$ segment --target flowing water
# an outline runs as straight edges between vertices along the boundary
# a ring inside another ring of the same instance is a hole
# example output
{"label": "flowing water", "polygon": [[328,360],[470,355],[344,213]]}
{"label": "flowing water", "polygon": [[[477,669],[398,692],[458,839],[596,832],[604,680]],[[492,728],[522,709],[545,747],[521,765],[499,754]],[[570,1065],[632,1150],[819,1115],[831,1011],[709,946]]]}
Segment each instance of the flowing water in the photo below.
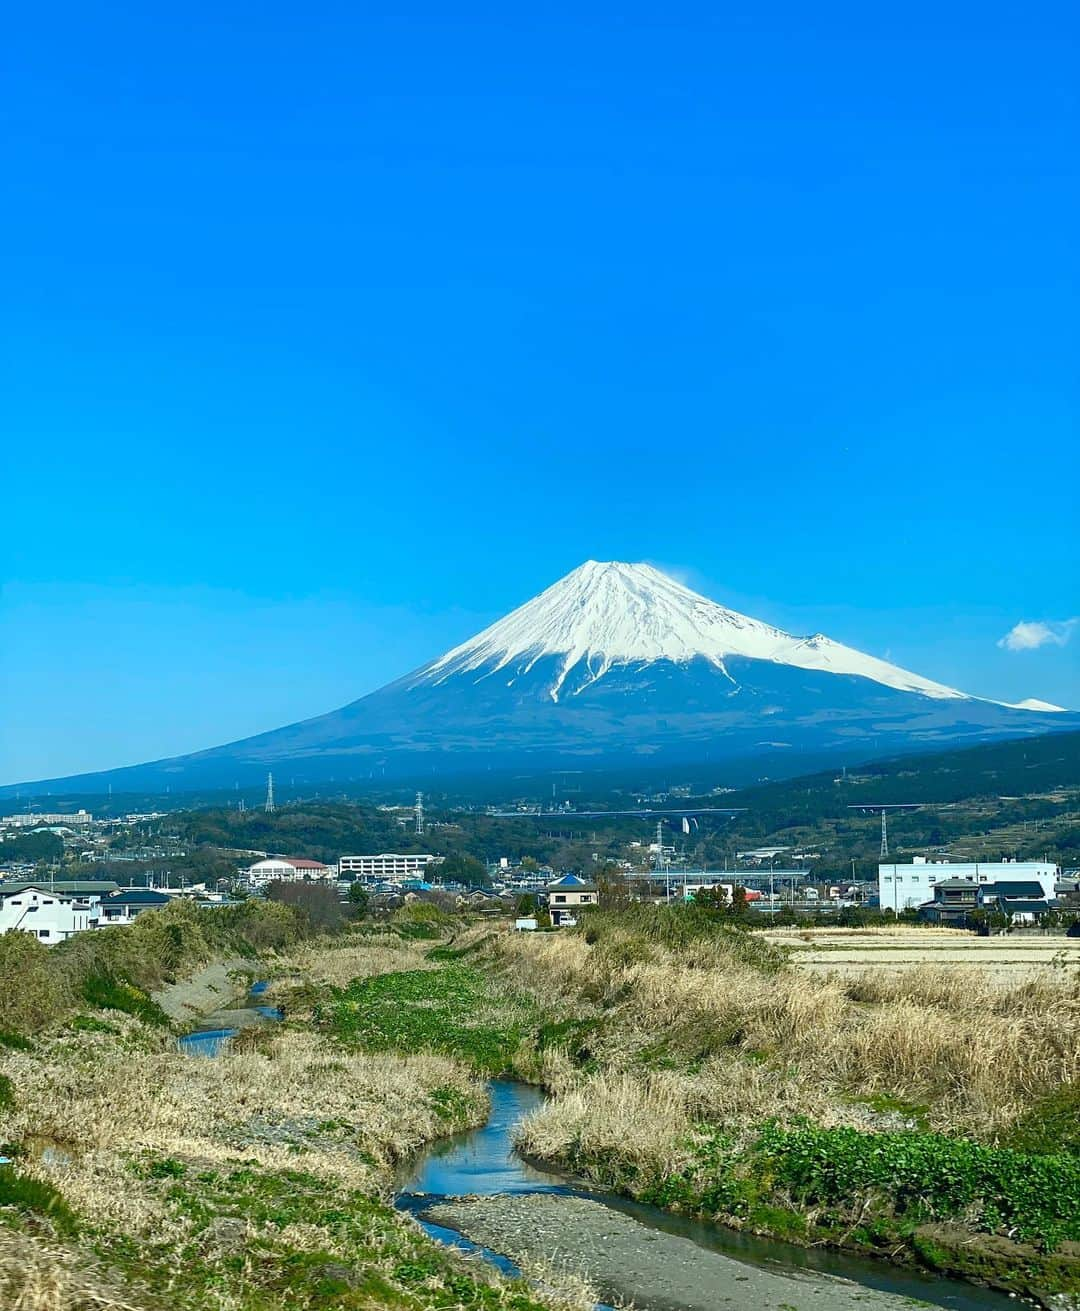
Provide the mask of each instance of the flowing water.
{"label": "flowing water", "polygon": [[263,1004],[257,1000],[264,995],[270,984],[266,981],[260,981],[250,985],[245,1004],[235,1007],[223,1008],[204,1016],[198,1028],[176,1039],[178,1049],[188,1055],[207,1057],[216,1057],[241,1028],[257,1024],[279,1021],[284,1017],[280,1008]]}
{"label": "flowing water", "polygon": [[506,1272],[515,1273],[514,1263],[504,1255],[477,1246],[457,1232],[424,1218],[427,1209],[450,1197],[547,1193],[589,1199],[630,1217],[645,1229],[678,1235],[701,1247],[752,1266],[778,1272],[819,1273],[847,1280],[864,1287],[916,1299],[958,1311],[978,1311],[1017,1305],[1017,1301],[997,1292],[876,1261],[817,1248],[807,1249],[783,1242],[742,1234],[714,1224],[690,1220],[609,1194],[597,1192],[566,1175],[538,1167],[521,1158],[513,1149],[512,1136],[516,1123],[546,1100],[539,1089],[513,1081],[497,1080],[490,1085],[491,1113],[485,1125],[434,1144],[399,1175],[397,1205],[415,1215],[431,1236],[447,1244],[479,1252]]}
{"label": "flowing water", "polygon": [[[1017,1306],[1016,1300],[988,1289],[818,1248],[807,1249],[775,1240],[742,1234],[714,1224],[690,1220],[607,1193],[598,1192],[567,1174],[537,1166],[518,1155],[513,1147],[513,1132],[521,1119],[544,1104],[545,1095],[539,1088],[508,1080],[494,1080],[489,1086],[491,1108],[487,1122],[475,1129],[433,1143],[398,1174],[396,1205],[415,1216],[430,1236],[445,1244],[479,1253],[507,1274],[519,1273],[513,1261],[504,1254],[476,1245],[459,1232],[432,1222],[424,1212],[449,1198],[545,1194],[588,1199],[631,1218],[644,1232],[672,1234],[750,1267],[778,1272],[839,1277],[854,1284],[959,1311],[984,1311]],[[268,985],[257,982],[250,990],[246,1005],[205,1016],[202,1027],[176,1040],[180,1050],[195,1056],[216,1057],[243,1026],[281,1020],[281,1011],[258,1002]]]}

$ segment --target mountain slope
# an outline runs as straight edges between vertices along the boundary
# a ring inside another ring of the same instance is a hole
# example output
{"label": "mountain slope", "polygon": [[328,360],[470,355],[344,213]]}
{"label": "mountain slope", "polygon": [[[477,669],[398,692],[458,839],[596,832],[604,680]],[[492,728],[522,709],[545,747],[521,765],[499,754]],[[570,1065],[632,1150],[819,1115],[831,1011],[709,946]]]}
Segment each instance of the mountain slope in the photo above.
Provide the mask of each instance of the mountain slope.
{"label": "mountain slope", "polygon": [[770,774],[798,773],[800,753],[836,753],[850,760],[1080,726],[1080,716],[1050,708],[1017,708],[975,698],[820,636],[800,638],[723,607],[648,566],[589,561],[491,627],[415,672],[330,714],[196,754],[49,783],[50,790],[184,788],[249,784],[271,769],[298,788],[320,783],[473,774],[494,770],[606,767],[637,761],[716,764],[768,755]]}
{"label": "mountain slope", "polygon": [[588,561],[525,605],[420,671],[413,685],[428,681],[440,683],[452,676],[482,670],[495,674],[509,667],[526,674],[545,656],[559,656],[559,672],[549,691],[556,702],[571,670],[585,666],[575,692],[605,676],[614,665],[666,660],[682,664],[703,657],[726,674],[725,660],[734,655],[798,668],[865,677],[883,685],[936,698],[962,698],[964,694],[817,635],[801,639],[722,606],[694,592],[649,565]]}

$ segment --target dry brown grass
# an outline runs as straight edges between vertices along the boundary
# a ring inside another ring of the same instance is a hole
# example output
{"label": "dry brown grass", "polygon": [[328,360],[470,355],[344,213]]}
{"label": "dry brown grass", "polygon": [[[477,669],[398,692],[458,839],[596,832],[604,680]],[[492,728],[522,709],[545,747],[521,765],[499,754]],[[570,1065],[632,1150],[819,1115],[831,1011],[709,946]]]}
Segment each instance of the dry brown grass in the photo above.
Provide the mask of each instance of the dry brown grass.
{"label": "dry brown grass", "polygon": [[572,1012],[604,1017],[587,1044],[602,1072],[589,1076],[573,1069],[564,1056],[545,1052],[543,1074],[559,1098],[526,1127],[522,1143],[540,1156],[565,1156],[559,1146],[577,1143],[671,1165],[680,1136],[697,1120],[750,1125],[770,1117],[805,1114],[822,1123],[868,1127],[867,1100],[883,1094],[922,1107],[931,1128],[994,1139],[1039,1097],[1080,1076],[1080,988],[1064,977],[989,990],[978,973],[926,967],[897,976],[880,973],[849,983],[833,978],[809,978],[791,967],[767,974],[746,964],[723,940],[696,942],[677,950],[608,930],[597,945],[588,946],[581,935],[508,935],[498,943],[498,959],[515,984],[536,996],[554,1017]]}
{"label": "dry brown grass", "polygon": [[[287,982],[298,976],[313,983],[344,987],[357,978],[405,970],[435,968],[434,964],[426,959],[426,953],[434,944],[429,941],[403,939],[388,934],[365,936],[356,935],[339,940],[331,939],[304,943],[273,958],[273,974]],[[270,991],[281,990],[275,980]]]}
{"label": "dry brown grass", "polygon": [[6,1311],[147,1311],[147,1303],[131,1301],[129,1293],[114,1290],[107,1279],[89,1267],[85,1255],[39,1237],[34,1237],[0,1226],[0,1306]]}

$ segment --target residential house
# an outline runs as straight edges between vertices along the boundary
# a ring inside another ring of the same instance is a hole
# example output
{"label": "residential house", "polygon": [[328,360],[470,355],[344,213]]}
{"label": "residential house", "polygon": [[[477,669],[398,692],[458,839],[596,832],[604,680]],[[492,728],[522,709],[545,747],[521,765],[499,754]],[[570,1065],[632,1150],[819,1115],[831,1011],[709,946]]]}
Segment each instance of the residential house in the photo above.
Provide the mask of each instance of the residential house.
{"label": "residential house", "polygon": [[169,903],[170,897],[164,893],[148,889],[131,888],[114,892],[101,900],[101,927],[128,924],[147,910],[159,910]]}
{"label": "residential house", "polygon": [[54,945],[81,931],[100,927],[100,899],[97,895],[60,893],[44,884],[32,884],[10,889],[0,889],[0,933],[18,931],[30,933],[45,945]]}
{"label": "residential house", "polygon": [[572,874],[568,874],[546,885],[545,889],[550,916],[553,927],[574,926],[577,922],[578,912],[583,908],[598,905],[598,892],[595,884]]}
{"label": "residential house", "polygon": [[1006,880],[979,886],[978,891],[978,903],[980,908],[1005,915],[1011,924],[1035,923],[1057,905],[1047,898],[1043,886],[1035,880]]}
{"label": "residential house", "polygon": [[941,879],[933,888],[933,900],[918,906],[919,919],[928,923],[961,927],[969,927],[971,914],[978,908],[978,894],[981,886],[970,879]]}

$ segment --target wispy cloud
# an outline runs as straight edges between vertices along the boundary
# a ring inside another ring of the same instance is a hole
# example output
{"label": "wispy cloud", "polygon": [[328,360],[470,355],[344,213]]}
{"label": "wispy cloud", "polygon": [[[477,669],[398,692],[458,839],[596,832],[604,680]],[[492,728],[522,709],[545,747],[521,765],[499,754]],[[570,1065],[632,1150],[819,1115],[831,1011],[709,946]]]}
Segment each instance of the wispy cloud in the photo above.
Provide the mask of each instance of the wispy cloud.
{"label": "wispy cloud", "polygon": [[1080,619],[1074,617],[1060,622],[1022,621],[1018,623],[997,642],[998,647],[1014,652],[1034,650],[1047,645],[1065,646]]}

